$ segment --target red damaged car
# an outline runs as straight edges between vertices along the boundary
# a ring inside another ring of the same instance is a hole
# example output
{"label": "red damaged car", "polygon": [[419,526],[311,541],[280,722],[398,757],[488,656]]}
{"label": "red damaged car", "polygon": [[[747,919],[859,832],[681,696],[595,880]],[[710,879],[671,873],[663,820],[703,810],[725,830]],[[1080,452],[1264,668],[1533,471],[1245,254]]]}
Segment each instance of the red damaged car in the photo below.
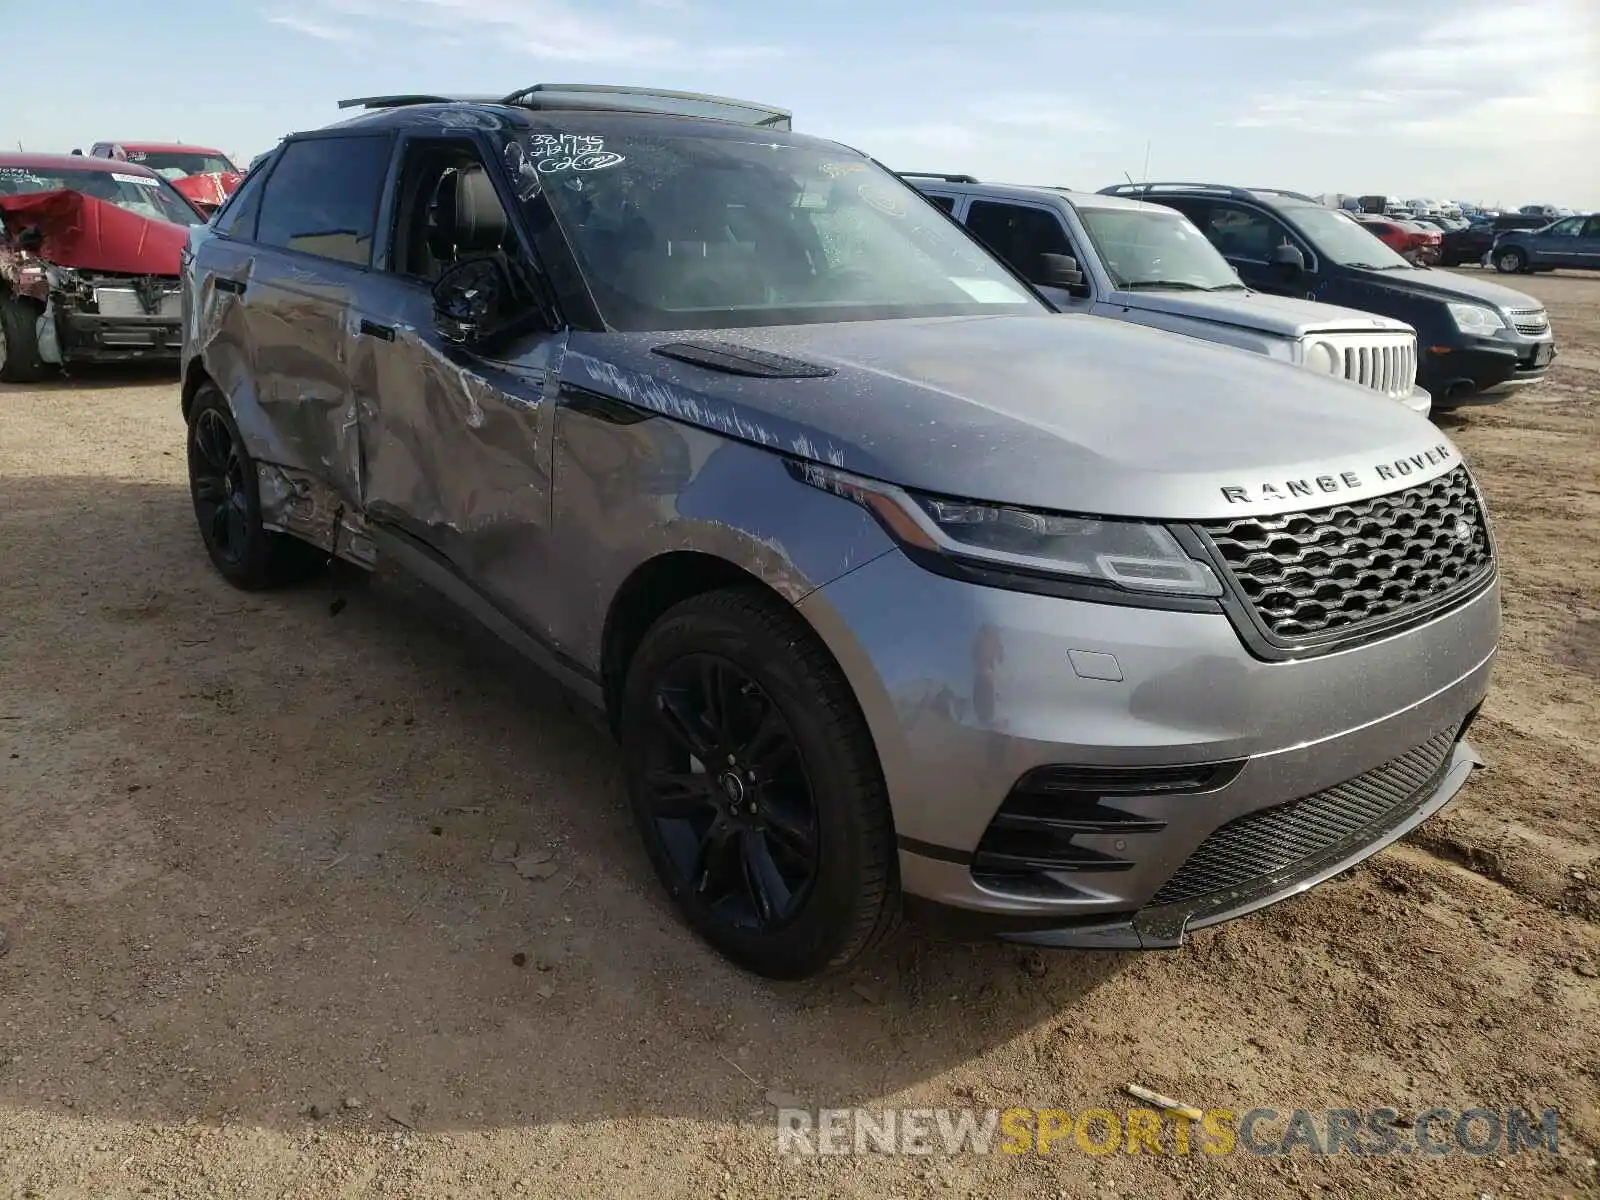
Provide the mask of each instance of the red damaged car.
{"label": "red damaged car", "polygon": [[1410,221],[1375,214],[1349,213],[1351,217],[1363,225],[1383,243],[1412,262],[1435,263],[1440,259],[1443,231],[1422,226]]}
{"label": "red damaged car", "polygon": [[240,184],[244,175],[225,154],[215,149],[182,144],[115,142],[100,142],[91,147],[90,156],[139,164],[153,171],[167,180],[208,218]]}
{"label": "red damaged car", "polygon": [[181,348],[181,300],[178,262],[191,226],[205,223],[194,207],[162,177],[135,163],[80,156],[0,154],[0,381],[17,382],[38,379],[54,367],[73,362],[178,358]]}

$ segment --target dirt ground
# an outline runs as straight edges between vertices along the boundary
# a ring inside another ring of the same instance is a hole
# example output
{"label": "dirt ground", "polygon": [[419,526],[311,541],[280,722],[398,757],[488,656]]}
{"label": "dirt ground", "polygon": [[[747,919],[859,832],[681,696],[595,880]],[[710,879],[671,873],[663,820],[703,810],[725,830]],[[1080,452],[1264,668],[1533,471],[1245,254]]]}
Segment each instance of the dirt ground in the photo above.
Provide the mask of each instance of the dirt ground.
{"label": "dirt ground", "polygon": [[[162,375],[101,374],[33,389],[0,387],[0,931],[0,1198],[163,1196],[1044,1196],[1253,1196],[1552,1197],[1600,1192],[1600,687],[1600,278],[1551,275],[1522,282],[1549,304],[1563,352],[1549,381],[1514,401],[1442,421],[1481,475],[1498,522],[1507,625],[1495,687],[1474,736],[1489,765],[1443,815],[1348,877],[1163,954],[1039,953],[914,926],[854,976],[784,987],[740,975],[693,940],[664,903],[627,819],[613,746],[482,633],[403,581],[342,576],[305,589],[252,597],[229,589],[207,564],[189,511],[174,383]],[[1084,1155],[785,1160],[776,1155],[773,1100],[787,1094],[810,1106],[1130,1107],[1129,1082],[1205,1107],[1559,1107],[1562,1153],[1432,1160]],[[527,881],[504,860],[510,843],[552,855],[553,877]]]}

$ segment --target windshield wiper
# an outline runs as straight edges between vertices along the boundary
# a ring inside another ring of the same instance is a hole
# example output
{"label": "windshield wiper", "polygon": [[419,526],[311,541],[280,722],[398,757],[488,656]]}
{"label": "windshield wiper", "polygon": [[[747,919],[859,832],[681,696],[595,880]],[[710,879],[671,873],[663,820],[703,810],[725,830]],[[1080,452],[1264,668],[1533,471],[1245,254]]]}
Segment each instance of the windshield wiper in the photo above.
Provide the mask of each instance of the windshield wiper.
{"label": "windshield wiper", "polygon": [[1126,282],[1122,286],[1125,290],[1158,289],[1189,290],[1196,291],[1208,291],[1213,289],[1194,284],[1186,281],[1151,279]]}

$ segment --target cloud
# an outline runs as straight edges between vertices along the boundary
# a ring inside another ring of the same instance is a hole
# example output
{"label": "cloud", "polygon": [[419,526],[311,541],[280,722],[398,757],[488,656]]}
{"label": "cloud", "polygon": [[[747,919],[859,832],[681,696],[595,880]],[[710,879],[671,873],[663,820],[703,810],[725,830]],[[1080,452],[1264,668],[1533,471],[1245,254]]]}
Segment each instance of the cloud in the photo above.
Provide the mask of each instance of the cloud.
{"label": "cloud", "polygon": [[1341,88],[1325,80],[1256,96],[1248,109],[1224,123],[1237,128],[1277,128],[1328,134],[1382,133],[1421,140],[1488,147],[1502,137],[1528,141],[1563,141],[1592,132],[1594,116],[1600,115],[1600,9],[1590,8],[1590,0],[1535,0],[1461,11],[1423,29],[1402,47],[1384,46],[1359,55],[1342,65],[1352,84]]}
{"label": "cloud", "polygon": [[[770,57],[780,52],[773,46],[736,44],[688,45],[677,38],[649,31],[637,11],[624,21],[570,6],[557,0],[325,0],[321,8],[370,23],[382,23],[495,40],[501,49],[522,53],[532,58],[555,62],[614,64],[644,63],[670,59],[676,65],[698,63],[727,65]],[[321,23],[299,16],[290,19],[268,18],[314,36],[321,36],[304,27]],[[648,5],[664,13],[674,10],[672,5],[659,3]]]}
{"label": "cloud", "polygon": [[983,125],[1030,135],[1104,133],[1115,127],[1108,116],[1073,96],[1043,92],[1013,92],[994,95],[976,104],[972,110],[972,117]]}
{"label": "cloud", "polygon": [[354,31],[346,28],[327,24],[314,19],[293,13],[278,13],[266,15],[267,21],[306,36],[325,41],[336,42],[350,41],[354,36]]}
{"label": "cloud", "polygon": [[1199,20],[1146,14],[1069,12],[1030,14],[1008,18],[1006,24],[1023,31],[1071,39],[1073,45],[1084,46],[1097,39],[1143,39],[1278,40],[1324,39],[1356,34],[1369,29],[1415,23],[1416,17],[1410,12],[1379,9],[1339,9],[1324,15],[1275,18],[1256,22],[1229,23],[1212,19],[1211,12]]}
{"label": "cloud", "polygon": [[1073,96],[1049,92],[1000,93],[933,118],[839,130],[842,141],[869,151],[893,168],[971,171],[984,179],[1029,176],[1053,180],[1059,175],[1064,154],[1080,160],[1102,148],[1117,125],[1104,112]]}
{"label": "cloud", "polygon": [[1354,135],[1382,135],[1394,131],[1400,114],[1428,106],[1457,103],[1458,97],[1453,90],[1346,88],[1310,85],[1290,91],[1256,95],[1249,109],[1224,123],[1234,128],[1278,128],[1314,134]]}

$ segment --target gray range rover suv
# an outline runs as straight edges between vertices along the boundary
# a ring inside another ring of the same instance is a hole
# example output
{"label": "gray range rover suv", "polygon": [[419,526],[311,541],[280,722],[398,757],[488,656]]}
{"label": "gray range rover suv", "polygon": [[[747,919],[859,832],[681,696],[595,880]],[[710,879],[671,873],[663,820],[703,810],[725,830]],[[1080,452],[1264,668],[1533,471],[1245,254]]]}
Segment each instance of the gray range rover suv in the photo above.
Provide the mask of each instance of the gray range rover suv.
{"label": "gray range rover suv", "polygon": [[653,865],[692,927],[738,964],[773,977],[802,977],[850,962],[891,929],[906,895],[980,917],[1001,934],[1057,944],[1150,948],[1304,890],[1386,845],[1450,800],[1475,763],[1463,736],[1486,691],[1500,624],[1494,549],[1482,499],[1455,446],[1428,422],[1375,393],[1187,338],[1090,316],[1060,315],[921,196],[860,152],[790,131],[783,111],[704,96],[547,86],[489,102],[422,96],[380,98],[344,124],[287,138],[187,246],[182,404],[198,528],[214,565],[242,588],[281,584],[335,556],[369,567],[384,558],[429,581],[594,705],[618,734],[632,809]]}

